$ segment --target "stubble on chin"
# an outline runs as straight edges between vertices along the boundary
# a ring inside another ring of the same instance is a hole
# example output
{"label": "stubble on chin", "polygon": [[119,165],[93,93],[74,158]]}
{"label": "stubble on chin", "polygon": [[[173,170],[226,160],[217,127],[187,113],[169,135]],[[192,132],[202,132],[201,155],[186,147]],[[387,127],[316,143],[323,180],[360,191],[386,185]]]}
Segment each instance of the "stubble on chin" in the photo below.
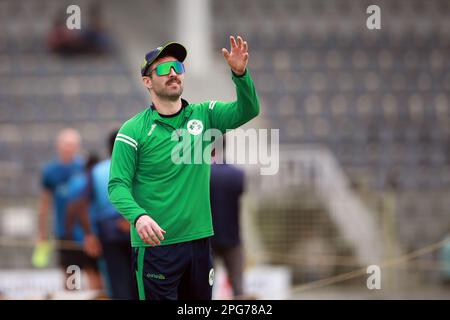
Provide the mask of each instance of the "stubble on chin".
{"label": "stubble on chin", "polygon": [[183,91],[183,88],[180,84],[180,88],[177,90],[171,90],[168,88],[167,87],[160,91],[155,93],[161,98],[166,99],[171,101],[175,101],[178,100],[181,95]]}

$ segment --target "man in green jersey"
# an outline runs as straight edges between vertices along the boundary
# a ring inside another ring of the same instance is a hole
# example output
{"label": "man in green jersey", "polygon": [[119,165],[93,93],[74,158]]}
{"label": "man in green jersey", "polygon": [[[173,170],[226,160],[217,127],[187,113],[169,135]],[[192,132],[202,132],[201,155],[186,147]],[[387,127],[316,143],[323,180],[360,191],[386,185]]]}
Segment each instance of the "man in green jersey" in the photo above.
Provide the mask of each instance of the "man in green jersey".
{"label": "man in green jersey", "polygon": [[[210,101],[192,104],[181,98],[184,81],[184,61],[187,54],[186,50],[181,44],[171,43],[153,50],[147,54],[141,68],[143,83],[151,94],[152,105],[125,122],[117,134],[112,155],[108,190],[111,202],[131,224],[131,243],[134,248],[134,268],[140,299],[211,299],[214,273],[209,239],[213,234],[210,200],[210,152],[203,152],[212,142],[204,138],[214,130],[222,134],[228,130],[239,127],[259,114],[259,102],[252,79],[246,67],[249,58],[247,42],[240,37],[230,37],[231,50],[222,49],[223,56],[231,68],[231,76],[236,88],[237,100],[232,102]],[[201,154],[203,161],[198,161],[199,149]]]}

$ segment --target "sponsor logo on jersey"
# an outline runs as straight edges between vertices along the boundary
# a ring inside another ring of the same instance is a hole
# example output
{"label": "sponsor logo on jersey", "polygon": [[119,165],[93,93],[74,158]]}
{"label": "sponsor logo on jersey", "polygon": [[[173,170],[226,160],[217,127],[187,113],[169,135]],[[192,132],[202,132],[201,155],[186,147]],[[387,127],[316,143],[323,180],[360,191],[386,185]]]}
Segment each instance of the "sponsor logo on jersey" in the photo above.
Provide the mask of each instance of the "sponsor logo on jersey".
{"label": "sponsor logo on jersey", "polygon": [[161,274],[158,274],[148,273],[146,274],[147,278],[151,278],[155,279],[164,280],[166,279],[165,275]]}

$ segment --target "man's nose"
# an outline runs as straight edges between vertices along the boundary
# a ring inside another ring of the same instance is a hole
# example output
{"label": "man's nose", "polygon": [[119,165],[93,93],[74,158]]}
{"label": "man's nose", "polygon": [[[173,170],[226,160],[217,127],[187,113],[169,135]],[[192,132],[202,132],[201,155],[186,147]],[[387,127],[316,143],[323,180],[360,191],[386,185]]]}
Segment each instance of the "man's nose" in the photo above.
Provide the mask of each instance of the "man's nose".
{"label": "man's nose", "polygon": [[171,77],[176,77],[177,75],[177,74],[174,69],[175,68],[171,67],[169,75]]}

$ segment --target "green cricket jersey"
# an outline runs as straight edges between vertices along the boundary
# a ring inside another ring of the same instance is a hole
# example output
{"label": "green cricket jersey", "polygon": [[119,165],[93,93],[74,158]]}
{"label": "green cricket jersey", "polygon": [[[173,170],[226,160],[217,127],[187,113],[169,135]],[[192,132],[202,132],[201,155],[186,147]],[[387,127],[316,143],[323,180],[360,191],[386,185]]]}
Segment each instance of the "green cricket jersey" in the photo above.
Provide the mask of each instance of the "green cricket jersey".
{"label": "green cricket jersey", "polygon": [[[168,117],[161,116],[154,108],[147,108],[124,123],[120,129],[115,141],[112,156],[108,189],[110,200],[117,209],[131,224],[131,242],[133,247],[149,246],[142,241],[135,228],[135,220],[143,214],[147,214],[159,224],[166,232],[161,245],[173,244],[213,236],[213,230],[210,203],[210,162],[202,160],[211,156],[211,141],[205,132],[209,129],[216,129],[223,133],[227,130],[237,128],[258,115],[259,111],[259,100],[252,80],[248,71],[243,76],[231,75],[236,87],[237,99],[233,102],[210,101],[196,104],[189,104],[183,99],[183,107],[177,115]],[[198,159],[199,149],[203,149],[201,156],[206,158]]]}

